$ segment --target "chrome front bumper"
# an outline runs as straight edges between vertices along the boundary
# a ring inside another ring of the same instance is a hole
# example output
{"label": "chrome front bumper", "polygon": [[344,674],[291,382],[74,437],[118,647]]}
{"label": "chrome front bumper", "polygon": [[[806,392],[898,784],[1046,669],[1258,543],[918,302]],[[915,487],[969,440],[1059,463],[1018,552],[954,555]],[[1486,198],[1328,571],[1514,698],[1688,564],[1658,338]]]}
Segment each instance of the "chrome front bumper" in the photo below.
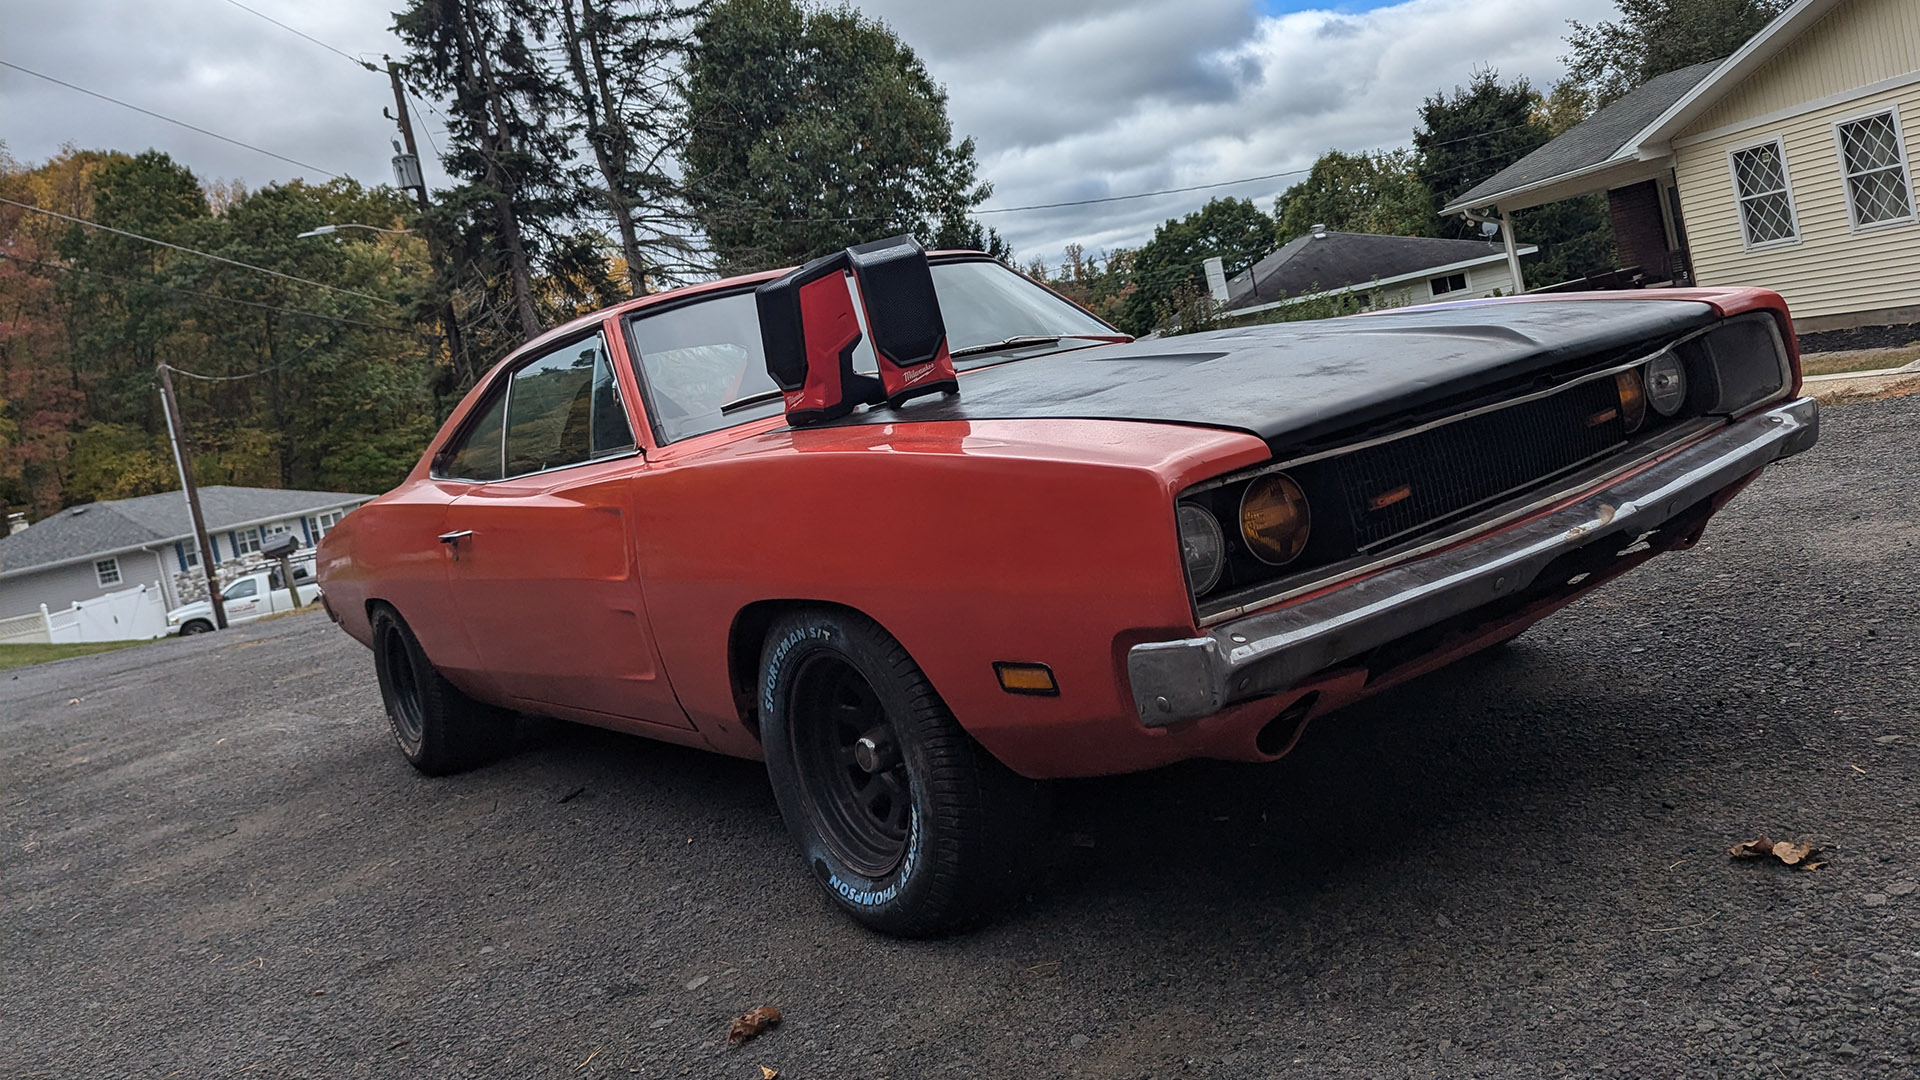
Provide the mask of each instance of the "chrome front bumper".
{"label": "chrome front bumper", "polygon": [[1640,537],[1763,466],[1811,447],[1818,437],[1818,405],[1812,398],[1800,398],[1736,422],[1645,470],[1615,481],[1554,512],[1448,550],[1415,559],[1291,605],[1213,626],[1204,636],[1136,645],[1128,651],[1128,675],[1141,722],[1151,728],[1211,715],[1239,702],[1283,692],[1305,677],[1404,636],[1528,588],[1552,561],[1602,538]]}

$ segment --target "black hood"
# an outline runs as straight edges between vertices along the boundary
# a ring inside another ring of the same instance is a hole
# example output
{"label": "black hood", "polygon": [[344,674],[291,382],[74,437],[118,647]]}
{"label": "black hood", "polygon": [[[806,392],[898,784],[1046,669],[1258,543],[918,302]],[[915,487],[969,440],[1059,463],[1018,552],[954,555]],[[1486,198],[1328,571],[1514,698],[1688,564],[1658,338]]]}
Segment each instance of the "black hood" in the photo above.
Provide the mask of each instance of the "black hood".
{"label": "black hood", "polygon": [[1245,431],[1273,444],[1298,444],[1512,383],[1575,361],[1597,362],[1645,350],[1716,320],[1712,307],[1692,300],[1609,299],[1501,302],[1383,312],[1322,321],[1273,324],[1067,351],[988,367],[961,376],[959,398],[925,398],[898,409],[865,409],[839,423],[1036,418],[1116,419],[1196,425]]}

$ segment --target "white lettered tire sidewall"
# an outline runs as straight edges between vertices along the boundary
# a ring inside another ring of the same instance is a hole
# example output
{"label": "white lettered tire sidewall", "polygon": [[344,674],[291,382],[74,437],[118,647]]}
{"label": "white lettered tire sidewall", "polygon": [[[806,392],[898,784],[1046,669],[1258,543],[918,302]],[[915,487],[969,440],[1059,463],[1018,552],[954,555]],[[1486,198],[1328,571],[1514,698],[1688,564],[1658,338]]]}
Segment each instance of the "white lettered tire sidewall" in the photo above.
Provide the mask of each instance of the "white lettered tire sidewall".
{"label": "white lettered tire sidewall", "polygon": [[[953,870],[963,838],[952,834],[955,808],[930,805],[930,780],[954,752],[946,733],[937,730],[943,722],[964,738],[905,651],[870,620],[834,611],[797,612],[775,622],[762,653],[759,712],[770,780],[781,812],[812,873],[839,905],[864,924],[886,933],[916,936],[950,929],[965,891],[953,872],[941,873],[942,864]],[[855,870],[835,854],[810,816],[797,765],[790,709],[793,685],[806,660],[824,651],[850,663],[867,679],[895,732],[908,775],[910,818],[906,851],[891,874],[876,878]]]}

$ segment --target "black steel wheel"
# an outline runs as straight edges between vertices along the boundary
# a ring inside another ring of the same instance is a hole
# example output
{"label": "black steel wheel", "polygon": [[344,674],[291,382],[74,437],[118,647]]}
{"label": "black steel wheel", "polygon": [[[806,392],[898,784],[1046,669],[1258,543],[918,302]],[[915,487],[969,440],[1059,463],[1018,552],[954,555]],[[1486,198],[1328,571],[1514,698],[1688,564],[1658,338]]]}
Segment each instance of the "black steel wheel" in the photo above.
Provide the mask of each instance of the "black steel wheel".
{"label": "black steel wheel", "polygon": [[179,631],[182,636],[201,634],[211,632],[214,628],[213,624],[204,620],[195,619],[184,623]]}
{"label": "black steel wheel", "polygon": [[809,657],[795,674],[792,711],[796,770],[809,816],[819,823],[823,841],[850,866],[870,877],[880,877],[896,869],[907,852],[912,812],[910,781],[894,730],[874,690],[859,670],[842,657],[822,652]]}
{"label": "black steel wheel", "polygon": [[429,661],[412,631],[393,609],[381,605],[373,614],[374,655],[379,683],[394,739],[403,755],[418,770],[429,775],[443,775],[468,769],[499,756],[512,741],[515,714],[470,698],[447,681]]}
{"label": "black steel wheel", "polygon": [[396,736],[403,748],[419,746],[425,736],[418,680],[414,669],[412,653],[405,635],[390,627],[379,638],[381,653],[380,661],[386,674],[386,684],[391,687],[387,697],[388,709]]}
{"label": "black steel wheel", "polygon": [[901,936],[927,936],[957,930],[987,917],[1026,883],[1032,837],[1044,834],[1045,789],[1008,771],[966,734],[904,648],[873,621],[843,608],[795,610],[775,620],[762,650],[760,723],[769,776],[783,818],[818,881],[841,908],[872,929]]}

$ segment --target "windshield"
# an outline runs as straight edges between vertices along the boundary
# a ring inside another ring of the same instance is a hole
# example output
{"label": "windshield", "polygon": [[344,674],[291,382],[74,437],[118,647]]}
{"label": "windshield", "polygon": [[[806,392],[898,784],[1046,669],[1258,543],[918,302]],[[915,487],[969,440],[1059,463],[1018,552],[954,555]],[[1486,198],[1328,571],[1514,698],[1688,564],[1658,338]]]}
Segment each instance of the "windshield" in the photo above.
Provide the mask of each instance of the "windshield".
{"label": "windshield", "polygon": [[[723,404],[777,390],[766,370],[755,302],[751,290],[698,300],[651,314],[640,312],[628,323],[651,418],[663,443],[778,414],[783,407],[779,398],[721,413]],[[979,259],[931,265],[951,352],[1021,337],[1118,336],[1114,329],[998,262]],[[877,364],[865,337],[854,351],[855,370],[874,372]],[[958,370],[1005,359],[1004,354],[957,359]],[[864,334],[866,324],[856,304]]]}

